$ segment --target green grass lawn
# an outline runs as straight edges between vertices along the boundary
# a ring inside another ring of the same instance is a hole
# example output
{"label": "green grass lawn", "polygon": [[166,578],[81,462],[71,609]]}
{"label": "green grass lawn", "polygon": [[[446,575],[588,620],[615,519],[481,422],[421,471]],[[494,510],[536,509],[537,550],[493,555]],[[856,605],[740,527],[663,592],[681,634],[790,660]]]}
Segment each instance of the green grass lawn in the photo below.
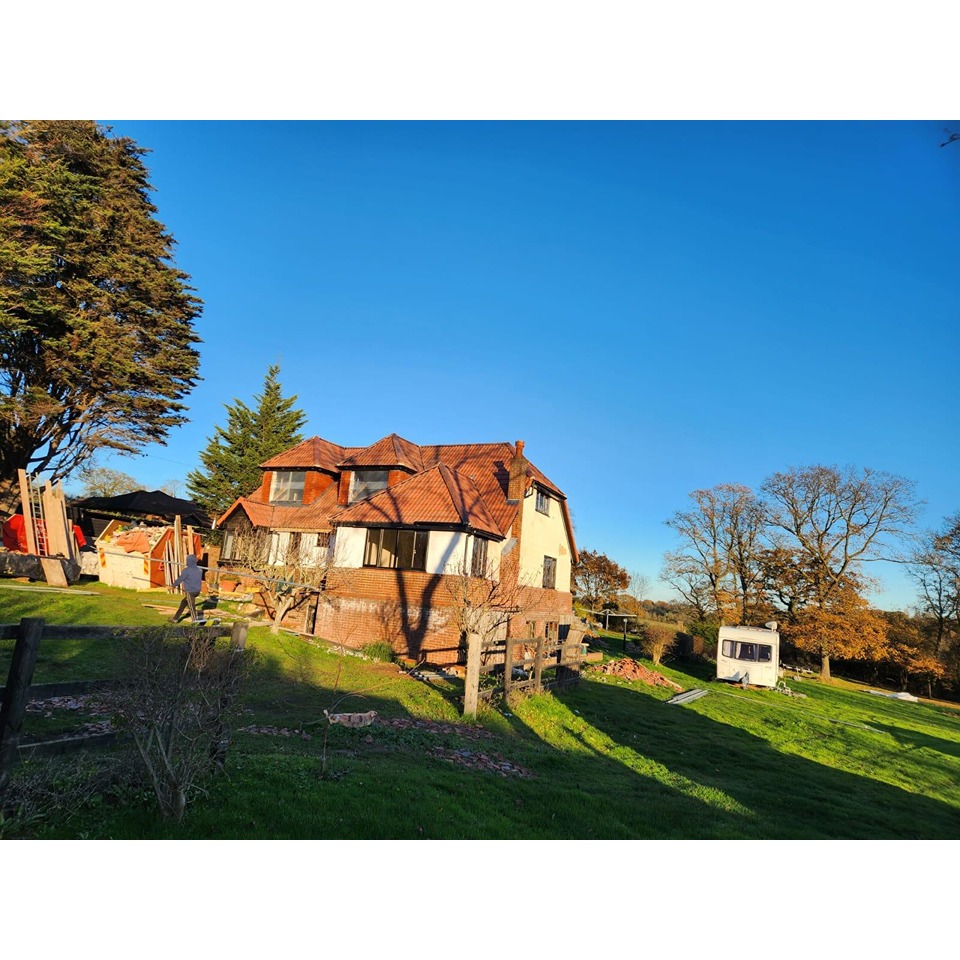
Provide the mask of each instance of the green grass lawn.
{"label": "green grass lawn", "polygon": [[[252,670],[243,695],[242,726],[267,732],[235,732],[224,774],[209,781],[178,826],[161,820],[145,795],[102,796],[68,819],[56,815],[30,825],[25,835],[64,838],[935,838],[960,838],[960,711],[941,705],[887,700],[850,685],[790,682],[806,699],[711,682],[709,664],[661,670],[683,686],[708,688],[710,694],[686,706],[666,705],[670,691],[593,672],[575,689],[560,694],[523,697],[482,713],[476,724],[459,723],[456,681],[419,682],[393,666],[333,654],[298,638],[256,627],[247,641]],[[0,589],[0,623],[37,615],[61,623],[161,623],[164,615],[142,604],[167,602],[163,597],[95,586],[95,597]],[[109,676],[114,651],[103,641],[49,642],[41,647],[36,682]],[[382,721],[365,729],[329,728],[327,776],[322,776],[323,710],[377,711]],[[5,678],[12,642],[0,642],[0,670]],[[17,767],[26,775],[39,760]]]}

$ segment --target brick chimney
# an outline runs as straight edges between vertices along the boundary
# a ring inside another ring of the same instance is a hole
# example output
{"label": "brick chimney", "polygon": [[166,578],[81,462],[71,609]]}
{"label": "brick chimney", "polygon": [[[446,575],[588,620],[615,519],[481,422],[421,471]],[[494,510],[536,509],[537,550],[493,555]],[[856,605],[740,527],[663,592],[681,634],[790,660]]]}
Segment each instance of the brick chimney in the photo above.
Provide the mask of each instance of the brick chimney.
{"label": "brick chimney", "polygon": [[523,453],[524,441],[516,440],[516,452],[510,464],[507,499],[512,502],[518,502],[523,498],[526,486],[526,473],[528,462]]}

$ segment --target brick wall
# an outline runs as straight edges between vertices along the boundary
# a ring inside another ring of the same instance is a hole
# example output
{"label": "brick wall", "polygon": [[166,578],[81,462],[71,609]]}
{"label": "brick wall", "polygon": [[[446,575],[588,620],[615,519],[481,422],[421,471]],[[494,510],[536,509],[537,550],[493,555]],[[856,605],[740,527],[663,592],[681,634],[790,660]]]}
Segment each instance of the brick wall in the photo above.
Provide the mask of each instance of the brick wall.
{"label": "brick wall", "polygon": [[[419,572],[362,568],[332,571],[328,578],[327,589],[318,605],[313,633],[328,640],[358,649],[371,642],[387,640],[398,655],[439,664],[452,664],[461,658],[459,631],[452,607],[458,586],[457,578]],[[572,618],[572,602],[570,593],[530,588],[525,588],[520,599],[521,612],[511,624],[511,635],[527,637],[530,619],[537,624],[537,635],[543,635],[545,622],[570,623]],[[287,618],[285,625],[302,630],[309,611],[306,605]]]}
{"label": "brick wall", "polygon": [[335,482],[335,478],[329,474],[316,470],[310,470],[306,472],[304,491],[304,499],[303,501],[305,505],[312,503],[330,486]]}

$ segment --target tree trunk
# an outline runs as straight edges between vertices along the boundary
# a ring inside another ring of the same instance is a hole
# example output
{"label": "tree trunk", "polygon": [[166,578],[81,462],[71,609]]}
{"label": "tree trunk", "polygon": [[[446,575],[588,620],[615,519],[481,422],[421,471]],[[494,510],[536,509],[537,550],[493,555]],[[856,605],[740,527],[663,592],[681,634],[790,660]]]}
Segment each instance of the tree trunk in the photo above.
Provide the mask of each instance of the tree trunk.
{"label": "tree trunk", "polygon": [[830,667],[830,659],[829,654],[823,653],[821,655],[821,664],[820,679],[824,682],[829,682],[831,678]]}
{"label": "tree trunk", "polygon": [[278,634],[281,626],[282,621],[294,604],[293,598],[278,598],[276,602],[276,612],[274,620],[271,625],[270,630],[271,634]]}

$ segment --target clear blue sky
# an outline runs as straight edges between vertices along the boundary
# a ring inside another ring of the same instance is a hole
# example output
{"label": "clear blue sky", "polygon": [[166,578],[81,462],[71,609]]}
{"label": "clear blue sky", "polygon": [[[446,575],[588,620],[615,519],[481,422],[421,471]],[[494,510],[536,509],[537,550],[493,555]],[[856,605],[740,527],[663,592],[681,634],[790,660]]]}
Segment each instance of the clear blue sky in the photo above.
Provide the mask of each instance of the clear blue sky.
{"label": "clear blue sky", "polygon": [[[569,496],[579,547],[601,550],[625,566],[655,575],[673,538],[663,521],[684,505],[689,491],[728,481],[756,487],[773,471],[808,463],[863,465],[912,477],[927,505],[925,526],[960,508],[958,437],[960,143],[940,149],[945,123],[236,123],[108,121],[115,131],[154,151],[147,158],[160,218],[178,241],[177,260],[206,304],[200,324],[203,380],[189,398],[191,423],[141,458],[107,461],[151,488],[185,476],[233,397],[251,400],[271,362],[309,417],[307,430],[343,444],[367,444],[394,430],[418,444],[525,439],[529,457]],[[897,570],[884,564],[882,605],[912,603],[914,591]]]}

